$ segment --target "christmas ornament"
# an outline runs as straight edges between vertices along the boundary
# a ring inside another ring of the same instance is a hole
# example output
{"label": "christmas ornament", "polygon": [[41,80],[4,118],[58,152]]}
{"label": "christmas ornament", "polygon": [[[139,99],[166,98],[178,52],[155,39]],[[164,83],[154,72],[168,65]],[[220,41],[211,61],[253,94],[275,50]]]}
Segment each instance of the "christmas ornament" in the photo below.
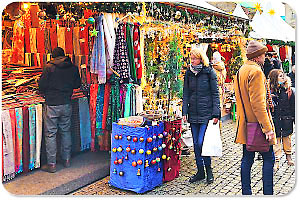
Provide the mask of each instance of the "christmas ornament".
{"label": "christmas ornament", "polygon": [[133,167],[136,167],[137,166],[137,162],[133,161],[132,164]]}
{"label": "christmas ornament", "polygon": [[126,148],[126,152],[130,152],[130,150],[131,150],[129,146],[127,147]]}
{"label": "christmas ornament", "polygon": [[113,172],[114,175],[115,173],[116,175],[117,171],[114,167]]}
{"label": "christmas ornament", "polygon": [[160,158],[158,156],[156,159],[156,162],[160,162]]}
{"label": "christmas ornament", "polygon": [[142,170],[138,169],[137,174],[137,176],[140,176],[141,175],[141,171]]}
{"label": "christmas ornament", "polygon": [[136,138],[135,136],[133,139],[133,142],[137,142],[138,140],[137,136]]}
{"label": "christmas ornament", "polygon": [[118,140],[119,138],[119,136],[117,135],[115,135],[115,139]]}
{"label": "christmas ornament", "polygon": [[172,158],[170,157],[168,157],[167,160],[168,161]]}
{"label": "christmas ornament", "polygon": [[153,140],[157,139],[156,138],[156,135],[153,135]]}
{"label": "christmas ornament", "polygon": [[123,139],[122,138],[122,135],[119,135],[119,140]]}
{"label": "christmas ornament", "polygon": [[171,170],[170,166],[167,170],[169,173]]}
{"label": "christmas ornament", "polygon": [[141,148],[139,151],[140,154],[143,154],[144,152],[143,148],[142,150]]}
{"label": "christmas ornament", "polygon": [[75,23],[75,21],[76,21],[74,17],[73,16],[70,20],[70,22]]}
{"label": "christmas ornament", "polygon": [[135,154],[136,152],[135,148],[134,150],[133,148],[131,151],[132,154]]}
{"label": "christmas ornament", "polygon": [[59,20],[60,16],[58,13],[57,15],[54,16],[56,16],[56,20]]}
{"label": "christmas ornament", "polygon": [[118,160],[115,160],[114,163],[116,166],[118,164]]}
{"label": "christmas ornament", "polygon": [[161,170],[160,166],[157,170],[159,173]]}
{"label": "christmas ornament", "polygon": [[118,164],[122,164],[123,162],[123,160],[122,159],[118,159]]}
{"label": "christmas ornament", "polygon": [[176,11],[175,18],[175,19],[179,19],[181,16],[181,12],[180,11]]}
{"label": "christmas ornament", "polygon": [[142,138],[141,136],[139,140],[141,141],[139,142],[141,142],[145,141],[144,140],[143,136]]}
{"label": "christmas ornament", "polygon": [[145,162],[145,167],[149,167],[149,161],[147,159]]}
{"label": "christmas ornament", "polygon": [[130,141],[131,140],[131,136],[127,136],[127,140]]}
{"label": "christmas ornament", "polygon": [[142,165],[143,164],[142,160],[138,160],[137,163],[138,165]]}
{"label": "christmas ornament", "polygon": [[162,146],[162,148],[165,148],[166,146],[167,145],[163,143]]}
{"label": "christmas ornament", "polygon": [[96,37],[99,31],[98,31],[94,28],[91,32],[90,30],[91,37]]}
{"label": "christmas ornament", "polygon": [[121,146],[117,148],[118,153],[119,152],[123,152],[121,151],[123,150]]}
{"label": "christmas ornament", "polygon": [[164,159],[164,160],[168,157],[165,155],[166,154],[162,155],[162,159]]}
{"label": "christmas ornament", "polygon": [[173,147],[172,145],[169,145],[169,146],[170,151]]}
{"label": "christmas ornament", "polygon": [[128,153],[125,157],[125,160],[128,160]]}
{"label": "christmas ornament", "polygon": [[156,160],[152,160],[151,163],[152,165],[156,164]]}
{"label": "christmas ornament", "polygon": [[163,133],[164,138],[165,137],[169,134],[165,131]]}
{"label": "christmas ornament", "polygon": [[92,24],[96,23],[95,22],[95,19],[93,17],[89,17],[87,20],[87,23]]}
{"label": "christmas ornament", "polygon": [[117,148],[113,148],[112,151],[115,153],[117,150]]}
{"label": "christmas ornament", "polygon": [[147,150],[146,154],[147,153],[149,156],[151,154],[151,150]]}
{"label": "christmas ornament", "polygon": [[153,152],[156,152],[158,150],[157,147],[154,147],[153,150]]}
{"label": "christmas ornament", "polygon": [[163,134],[159,134],[158,137],[160,139],[164,138],[163,137]]}
{"label": "christmas ornament", "polygon": [[162,151],[163,148],[160,146],[158,148],[159,151]]}
{"label": "christmas ornament", "polygon": [[119,173],[120,176],[123,176],[124,174],[123,170],[122,172],[121,170]]}
{"label": "christmas ornament", "polygon": [[147,142],[150,143],[151,143],[153,139],[150,137],[148,139],[147,137]]}

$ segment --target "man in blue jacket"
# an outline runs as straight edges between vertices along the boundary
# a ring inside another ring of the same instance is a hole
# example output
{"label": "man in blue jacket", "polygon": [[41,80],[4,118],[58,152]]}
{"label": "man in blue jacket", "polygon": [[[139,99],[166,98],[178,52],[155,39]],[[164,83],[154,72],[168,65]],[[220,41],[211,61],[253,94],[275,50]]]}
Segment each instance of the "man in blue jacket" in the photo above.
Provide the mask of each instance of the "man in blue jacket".
{"label": "man in blue jacket", "polygon": [[56,143],[56,136],[58,129],[61,136],[61,154],[64,166],[66,167],[70,167],[71,148],[71,113],[72,115],[71,97],[74,89],[79,88],[81,84],[80,76],[77,67],[73,65],[70,58],[65,56],[64,49],[58,47],[53,50],[52,57],[54,58],[48,62],[45,66],[41,77],[39,81],[39,91],[44,95],[46,103],[44,118],[45,137],[47,161],[47,165],[42,166],[42,170],[52,173],[56,172],[56,154],[57,150]]}

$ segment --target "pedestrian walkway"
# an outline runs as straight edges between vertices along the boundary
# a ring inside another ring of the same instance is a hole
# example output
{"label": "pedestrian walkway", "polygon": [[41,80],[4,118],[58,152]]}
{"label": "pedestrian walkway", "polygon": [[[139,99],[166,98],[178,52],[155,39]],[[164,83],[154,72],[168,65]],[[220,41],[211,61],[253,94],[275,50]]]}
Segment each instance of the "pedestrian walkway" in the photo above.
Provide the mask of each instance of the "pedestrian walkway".
{"label": "pedestrian walkway", "polygon": [[[235,135],[235,124],[231,120],[225,121],[222,126],[223,156],[220,158],[213,158],[212,163],[215,180],[213,184],[208,185],[203,181],[192,183],[188,182],[189,177],[196,172],[196,167],[193,153],[189,156],[181,156],[181,168],[179,177],[158,187],[153,190],[143,194],[144,195],[214,195],[218,196],[229,195],[234,196],[241,195],[240,170],[240,166],[242,154],[242,145],[236,144],[234,143]],[[292,191],[295,183],[295,166],[288,166],[285,156],[281,157],[279,170],[274,175],[274,195],[285,195]],[[73,195],[136,195],[136,193],[122,190],[112,187],[108,184],[109,176],[70,194]],[[262,160],[256,160],[253,165],[252,170],[252,189],[253,195],[263,195],[262,178]],[[295,133],[292,137],[293,160],[295,160]]]}

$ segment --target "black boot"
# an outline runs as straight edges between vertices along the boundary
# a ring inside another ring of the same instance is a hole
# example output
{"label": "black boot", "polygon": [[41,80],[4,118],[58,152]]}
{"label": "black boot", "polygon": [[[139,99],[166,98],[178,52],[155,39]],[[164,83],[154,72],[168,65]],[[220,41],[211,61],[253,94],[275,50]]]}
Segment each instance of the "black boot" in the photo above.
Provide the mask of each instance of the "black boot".
{"label": "black boot", "polygon": [[211,166],[205,166],[206,170],[207,178],[207,184],[209,184],[213,183],[214,179]]}
{"label": "black boot", "polygon": [[189,182],[191,183],[195,183],[193,182],[199,181],[205,179],[204,166],[200,166],[202,167],[197,167],[198,169],[198,171],[194,176],[190,177]]}

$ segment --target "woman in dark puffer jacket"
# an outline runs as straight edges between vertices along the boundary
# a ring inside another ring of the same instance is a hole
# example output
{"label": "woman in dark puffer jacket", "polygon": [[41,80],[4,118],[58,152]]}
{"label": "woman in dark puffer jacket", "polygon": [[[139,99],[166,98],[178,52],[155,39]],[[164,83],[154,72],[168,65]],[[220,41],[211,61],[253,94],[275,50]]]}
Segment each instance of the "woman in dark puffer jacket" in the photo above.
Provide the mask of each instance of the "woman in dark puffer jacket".
{"label": "woman in dark puffer jacket", "polygon": [[202,49],[196,48],[191,50],[191,66],[186,72],[184,80],[183,97],[183,106],[182,110],[183,116],[183,120],[190,122],[193,138],[194,150],[198,172],[188,180],[192,183],[201,180],[205,179],[204,165],[205,166],[208,184],[212,183],[214,179],[212,172],[211,165],[211,158],[208,156],[201,156],[202,147],[203,141],[207,126],[209,120],[213,120],[215,125],[220,118],[220,104],[217,79],[216,75],[214,71],[209,65],[209,61],[206,55]]}

